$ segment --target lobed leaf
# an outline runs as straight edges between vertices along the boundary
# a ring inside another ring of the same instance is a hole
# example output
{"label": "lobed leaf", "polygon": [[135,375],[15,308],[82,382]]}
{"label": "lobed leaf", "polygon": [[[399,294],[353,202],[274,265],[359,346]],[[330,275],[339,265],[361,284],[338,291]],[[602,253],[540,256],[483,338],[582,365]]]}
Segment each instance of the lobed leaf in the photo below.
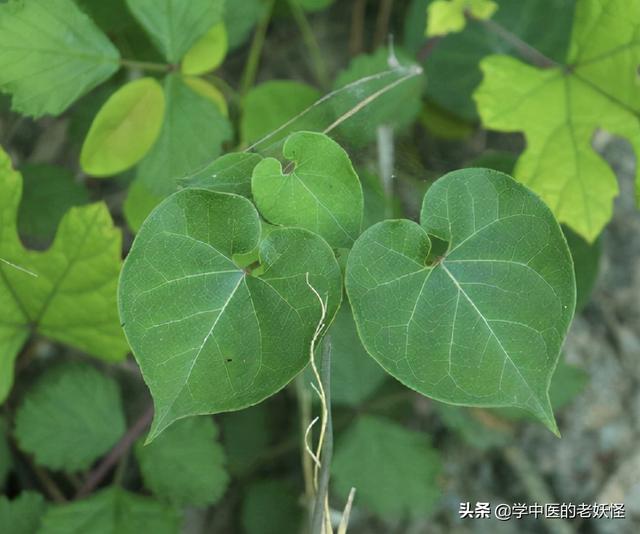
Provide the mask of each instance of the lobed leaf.
{"label": "lobed leaf", "polygon": [[[29,251],[23,247],[16,230],[16,221],[22,186],[21,176],[12,170],[9,158],[0,149],[0,190],[4,191],[0,199],[0,258],[5,261],[0,263],[0,402],[5,399],[13,383],[13,368],[15,357],[27,339],[32,329],[57,341],[68,344],[99,358],[113,361],[124,358],[128,348],[118,321],[116,302],[116,288],[121,262],[121,233],[115,229],[106,206],[101,203],[70,209],[62,219],[52,246],[45,252]],[[17,270],[9,265],[21,266]]]}
{"label": "lobed leaf", "polygon": [[57,115],[63,112],[78,98],[109,77],[119,69],[119,52],[107,38],[72,0],[51,0],[25,1],[11,0],[0,5],[0,91],[11,94],[13,109],[25,115],[39,117],[46,114]]}
{"label": "lobed leaf", "polygon": [[[640,10],[623,0],[583,0],[577,6],[567,65],[543,70],[526,65],[515,59],[503,56],[490,56],[480,63],[485,79],[474,95],[484,126],[501,131],[523,131],[528,145],[516,166],[515,176],[541,196],[550,207],[556,217],[590,242],[595,240],[611,217],[614,197],[619,193],[614,172],[593,149],[591,139],[598,127],[628,139],[636,153],[640,156],[640,97],[637,91],[637,66],[640,62],[640,45],[635,37],[640,28]],[[640,165],[635,174],[640,184]]]}
{"label": "lobed leaf", "polygon": [[[301,229],[275,229],[261,240],[261,225],[257,212],[249,200],[236,195],[189,188],[174,194],[162,203],[144,223],[125,262],[120,283],[120,311],[126,334],[154,399],[156,414],[148,440],[152,440],[175,420],[191,415],[235,410],[252,405],[275,393],[291,380],[308,363],[311,340],[321,316],[320,303],[305,279],[328,301],[327,325],[331,321],[341,301],[341,276],[333,252],[320,237]],[[260,267],[244,267],[236,260],[256,251]]]}
{"label": "lobed leaf", "polygon": [[363,193],[358,177],[345,151],[335,142],[325,135],[311,132],[296,132],[287,138],[283,147],[283,157],[291,161],[283,171],[281,162],[274,158],[267,158],[258,163],[253,171],[252,190],[256,204],[262,215],[272,224],[303,227],[324,237],[333,247],[350,247],[358,236],[362,225],[363,209]]}
{"label": "lobed leaf", "polygon": [[113,93],[99,111],[92,123],[83,145],[80,157],[80,163],[85,173],[95,176],[108,176],[120,173],[138,163],[149,150],[159,135],[163,120],[165,105],[163,89],[154,78],[141,78],[126,84]]}
{"label": "lobed leaf", "polygon": [[475,19],[485,20],[491,17],[498,8],[498,4],[491,0],[435,0],[429,4],[427,9],[428,13],[426,32],[427,37],[439,36],[462,31],[466,25],[466,21],[467,13]]}
{"label": "lobed leaf", "polygon": [[[436,182],[425,195],[421,215],[421,226],[406,220],[384,221],[367,230],[354,245],[347,264],[346,286],[360,336],[367,351],[391,374],[409,387],[432,398],[453,404],[476,406],[516,406],[530,411],[553,431],[557,432],[548,394],[550,381],[558,360],[561,345],[575,309],[575,281],[571,257],[564,236],[549,210],[540,199],[507,175],[485,169],[468,169],[450,173]],[[448,244],[443,257],[431,257],[431,236]]]}

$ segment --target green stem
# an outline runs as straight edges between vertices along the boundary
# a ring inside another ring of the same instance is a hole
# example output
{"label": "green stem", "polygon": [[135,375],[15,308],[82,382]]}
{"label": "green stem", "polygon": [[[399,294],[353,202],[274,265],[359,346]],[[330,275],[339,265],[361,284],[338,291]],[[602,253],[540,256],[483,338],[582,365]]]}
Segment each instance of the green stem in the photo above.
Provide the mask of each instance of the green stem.
{"label": "green stem", "polygon": [[161,72],[168,72],[174,68],[174,66],[167,64],[151,62],[140,61],[125,59],[120,59],[119,63],[122,66],[130,69],[134,69],[150,71]]}
{"label": "green stem", "polygon": [[300,31],[311,58],[311,65],[316,79],[322,88],[328,88],[329,82],[327,71],[318,42],[308,21],[300,5],[294,0],[289,0],[289,4],[291,11]]}
{"label": "green stem", "polygon": [[270,22],[273,10],[275,4],[275,0],[269,0],[265,13],[263,17],[256,28],[251,45],[248,58],[242,76],[240,90],[242,96],[246,94],[253,84],[254,84],[260,59],[266,36],[266,32]]}
{"label": "green stem", "polygon": [[331,411],[330,378],[331,374],[331,343],[328,335],[324,340],[321,353],[322,357],[320,375],[322,386],[324,393],[327,413],[326,418],[326,429],[324,439],[322,444],[321,465],[318,480],[318,484],[313,506],[311,526],[311,534],[327,534],[327,530],[325,526],[330,519],[327,515],[328,491],[330,472],[330,468],[333,451],[333,429]]}

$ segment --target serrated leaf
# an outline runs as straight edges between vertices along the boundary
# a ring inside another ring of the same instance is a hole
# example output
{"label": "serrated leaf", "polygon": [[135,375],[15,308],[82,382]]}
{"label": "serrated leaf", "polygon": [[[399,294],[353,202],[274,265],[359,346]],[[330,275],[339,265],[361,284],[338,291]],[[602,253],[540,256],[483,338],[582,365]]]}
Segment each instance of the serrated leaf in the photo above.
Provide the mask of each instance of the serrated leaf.
{"label": "serrated leaf", "polygon": [[[275,393],[293,378],[308,363],[311,338],[321,316],[320,304],[306,281],[307,272],[314,289],[328,298],[327,325],[333,317],[341,300],[340,271],[330,248],[320,237],[301,229],[276,229],[261,240],[261,226],[258,214],[250,201],[241,196],[189,188],[174,194],[160,205],[143,224],[124,265],[120,285],[120,311],[126,334],[154,399],[156,414],[148,440],[153,439],[175,420],[191,415],[235,410],[252,405]],[[233,260],[257,249],[261,265],[250,272]]]}
{"label": "serrated leaf", "polygon": [[[422,95],[427,79],[422,75],[415,75],[385,92],[340,125],[336,131],[354,145],[362,145],[370,142],[376,138],[376,130],[378,126],[385,125],[392,126],[398,130],[405,128],[415,120],[420,112],[422,104]],[[407,69],[420,69],[412,58],[400,48],[396,48],[391,55],[387,47],[380,47],[372,55],[363,54],[353,59],[347,68],[339,74],[334,83],[334,88],[338,89],[363,78],[386,72],[400,64]]]}
{"label": "serrated leaf", "polygon": [[291,485],[284,481],[276,479],[258,480],[248,487],[242,506],[242,524],[244,534],[278,534],[299,532],[302,518],[302,508],[298,502],[298,498]]}
{"label": "serrated leaf", "polygon": [[466,25],[466,14],[469,13],[474,19],[485,20],[490,18],[498,8],[497,4],[490,0],[435,0],[429,4],[427,10],[428,14],[426,32],[427,37],[439,36],[462,31]]}
{"label": "serrated leaf", "polygon": [[177,534],[180,530],[180,518],[177,511],[152,499],[132,494],[115,487],[97,493],[86,499],[68,504],[49,507],[43,518],[39,534],[138,534],[142,532],[152,532],[156,534]]}
{"label": "serrated leaf", "polygon": [[179,0],[127,0],[127,5],[135,17],[145,29],[165,57],[170,63],[177,64],[200,37],[206,33],[211,27],[222,19],[224,0],[191,0],[187,2]]}
{"label": "serrated leaf", "polygon": [[12,94],[12,108],[23,114],[37,117],[47,114],[58,115],[67,109],[75,100],[106,79],[118,70],[120,57],[116,48],[85,14],[81,12],[72,0],[20,1],[12,0],[0,7],[0,91]]}
{"label": "serrated leaf", "polygon": [[75,181],[72,173],[65,168],[46,164],[29,164],[19,168],[23,178],[23,192],[18,214],[18,227],[20,235],[41,240],[48,240],[52,238],[59,223],[65,213],[73,206],[78,206],[88,203],[88,194],[86,188]]}
{"label": "serrated leaf", "polygon": [[[438,43],[423,62],[428,82],[425,92],[434,102],[447,111],[465,120],[475,122],[477,118],[476,108],[471,95],[481,81],[482,77],[479,67],[480,60],[488,55],[496,53],[518,55],[518,50],[512,44],[478,21],[470,20],[463,32],[446,35]],[[552,59],[561,60],[566,53],[575,0],[528,0],[524,2],[515,2],[511,0],[495,0],[499,7],[491,19]],[[409,52],[417,54],[424,43],[424,14],[431,0],[413,0],[405,20],[404,45]]]}
{"label": "serrated leaf", "polygon": [[126,84],[113,93],[101,108],[92,123],[82,148],[80,162],[84,172],[94,176],[109,176],[120,173],[138,163],[149,150],[159,135],[164,116],[165,103],[163,89],[154,78],[141,78]]}
{"label": "serrated leaf", "polygon": [[[33,327],[41,334],[63,343],[69,344],[94,356],[108,360],[118,360],[124,358],[128,348],[118,321],[116,305],[116,288],[121,262],[121,234],[113,225],[109,212],[103,202],[69,210],[60,223],[53,245],[45,252],[29,251],[23,247],[16,230],[16,221],[22,186],[21,176],[11,168],[11,162],[4,152],[0,149],[0,231],[0,278],[0,403],[6,398],[13,381],[13,366],[15,358]],[[21,268],[13,268],[5,262]]]}
{"label": "serrated leaf", "polygon": [[[553,431],[557,431],[548,395],[549,384],[575,307],[575,282],[569,250],[557,222],[541,200],[507,175],[485,169],[468,169],[450,173],[437,181],[424,196],[420,225],[404,220],[382,222],[363,233],[352,250],[347,265],[346,286],[360,336],[367,351],[393,376],[416,391],[444,402],[474,406],[517,406],[530,411]],[[431,241],[429,235],[447,243],[448,248],[442,257],[430,258]]]}
{"label": "serrated leaf", "polygon": [[229,477],[226,471],[224,450],[217,441],[218,430],[211,417],[194,417],[179,421],[146,447],[141,440],[136,445],[135,452],[145,484],[154,494],[170,501],[178,506],[187,505],[202,507],[213,504],[221,498],[229,482]]}
{"label": "serrated leaf", "polygon": [[14,534],[37,534],[42,517],[46,509],[46,504],[42,496],[38,493],[30,491],[23,491],[17,498],[10,500],[4,495],[0,496],[0,532]]}
{"label": "serrated leaf", "polygon": [[156,196],[164,197],[176,190],[176,180],[194,171],[220,154],[222,143],[231,138],[232,132],[230,123],[220,112],[218,106],[209,99],[200,95],[186,85],[179,75],[174,74],[167,76],[164,84],[166,103],[165,117],[160,135],[150,151],[139,165],[136,178],[143,182],[147,190]]}
{"label": "serrated leaf", "polygon": [[301,82],[290,80],[272,80],[253,87],[242,100],[242,116],[240,126],[240,135],[243,144],[250,144],[262,138],[266,135],[275,130],[306,109],[319,99],[321,95],[317,89]]}
{"label": "serrated leaf", "polygon": [[37,463],[52,469],[73,472],[88,468],[98,458],[108,451],[126,431],[126,425],[118,387],[115,381],[88,365],[68,365],[45,374],[41,380],[27,392],[16,413],[15,434],[21,450],[33,454]]}
{"label": "serrated leaf", "polygon": [[252,179],[252,193],[259,211],[272,224],[301,227],[312,231],[323,237],[334,247],[350,247],[358,236],[362,225],[363,207],[362,189],[357,175],[346,152],[334,141],[323,134],[308,132],[296,132],[287,138],[283,147],[283,157],[289,161],[284,170],[281,163],[276,158],[266,158],[255,166]]}
{"label": "serrated leaf", "polygon": [[223,22],[218,22],[193,44],[184,57],[181,64],[181,71],[187,75],[199,75],[213,70],[223,62],[227,52],[227,32]]}
{"label": "serrated leaf", "polygon": [[192,175],[178,182],[185,187],[192,187],[205,189],[213,191],[232,193],[249,198],[251,197],[251,178],[253,170],[262,159],[258,154],[247,152],[237,152],[223,155]]}
{"label": "serrated leaf", "polygon": [[338,440],[331,468],[333,485],[338,494],[345,499],[352,487],[356,488],[357,506],[362,505],[384,519],[397,519],[407,515],[418,517],[427,515],[433,507],[440,494],[436,478],[440,471],[440,459],[437,451],[431,447],[426,435],[408,430],[389,420],[366,415],[360,417]]}
{"label": "serrated leaf", "polygon": [[[502,56],[492,56],[482,60],[483,82],[474,95],[484,126],[495,130],[524,132],[528,146],[516,165],[515,176],[541,196],[550,207],[559,221],[565,223],[590,242],[594,241],[611,217],[614,198],[619,191],[613,171],[591,146],[592,137],[599,127],[628,139],[636,153],[640,156],[640,97],[637,90],[637,66],[640,62],[640,45],[635,37],[640,28],[640,9],[629,9],[626,0],[585,0],[578,3],[566,66],[559,66],[543,70],[529,66],[515,59]],[[519,80],[507,89],[504,82],[515,79]],[[640,181],[640,165],[635,174]]]}

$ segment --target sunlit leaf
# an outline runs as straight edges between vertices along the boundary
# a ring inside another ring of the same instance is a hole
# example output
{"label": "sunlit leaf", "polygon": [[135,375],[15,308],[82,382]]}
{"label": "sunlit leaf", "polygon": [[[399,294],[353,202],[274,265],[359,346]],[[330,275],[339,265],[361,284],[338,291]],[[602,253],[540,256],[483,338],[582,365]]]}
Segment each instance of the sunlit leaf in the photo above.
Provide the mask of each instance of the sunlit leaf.
{"label": "sunlit leaf", "polygon": [[122,172],[139,162],[149,150],[159,135],[164,116],[165,103],[163,89],[154,78],[141,78],[124,85],[113,94],[102,107],[94,119],[83,145],[79,161],[85,173],[96,176],[108,176]]}
{"label": "sunlit leaf", "polygon": [[222,22],[218,22],[197,41],[193,45],[188,51],[184,57],[181,64],[181,71],[187,75],[198,75],[213,70],[220,65],[226,56],[227,48],[227,32],[225,26]]}

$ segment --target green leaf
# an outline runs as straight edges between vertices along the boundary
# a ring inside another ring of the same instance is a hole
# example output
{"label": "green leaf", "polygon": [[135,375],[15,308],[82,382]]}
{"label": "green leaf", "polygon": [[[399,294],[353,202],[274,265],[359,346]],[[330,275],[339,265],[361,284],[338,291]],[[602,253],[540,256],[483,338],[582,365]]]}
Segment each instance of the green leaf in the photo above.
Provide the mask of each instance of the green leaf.
{"label": "green leaf", "polygon": [[331,5],[336,1],[334,0],[289,0],[297,4],[305,10],[311,12],[320,11],[325,9]]}
{"label": "green leaf", "polygon": [[274,158],[266,158],[253,168],[252,191],[257,206],[263,216],[272,224],[302,227],[321,235],[334,247],[350,247],[360,233],[363,213],[363,198],[362,189],[357,175],[346,152],[335,142],[323,134],[308,132],[297,132],[288,137],[283,146],[283,157],[290,161],[283,170],[281,162]]}
{"label": "green leaf", "polygon": [[145,484],[155,495],[166,499],[179,506],[188,505],[203,507],[213,504],[221,498],[229,482],[229,477],[225,469],[225,453],[217,440],[218,430],[211,417],[194,417],[179,421],[146,447],[141,440],[136,445],[135,452]]}
{"label": "green leaf", "polygon": [[65,168],[46,164],[28,164],[20,168],[23,178],[23,193],[18,212],[18,228],[21,235],[47,241],[53,238],[56,229],[64,214],[72,207],[88,203],[88,194],[86,188],[75,181],[72,173]]}
{"label": "green leaf", "polygon": [[[41,334],[63,343],[69,344],[94,356],[108,360],[118,360],[124,358],[128,348],[118,321],[116,302],[116,288],[121,262],[121,233],[115,229],[106,206],[100,203],[69,210],[60,223],[53,245],[45,252],[28,251],[23,247],[16,230],[16,221],[22,186],[20,174],[12,170],[8,156],[0,149],[0,257],[5,261],[0,263],[0,342],[0,403],[6,398],[13,381],[13,366],[15,358],[33,328]],[[21,266],[15,269],[4,262]]]}
{"label": "green leaf", "polygon": [[428,13],[426,32],[427,37],[439,36],[462,31],[466,25],[466,19],[467,13],[475,19],[484,20],[489,19],[495,12],[498,8],[497,4],[490,0],[435,0],[429,4],[427,9]]}
{"label": "green leaf", "polygon": [[67,365],[47,373],[29,390],[16,412],[15,435],[21,449],[33,455],[37,463],[52,469],[73,472],[85,469],[112,447],[125,432],[126,426],[118,387],[115,381],[88,365]]}
{"label": "green leaf", "polygon": [[276,479],[270,480],[260,480],[253,483],[248,487],[243,503],[241,520],[244,534],[278,534],[300,532],[302,509],[298,501],[298,497],[288,482]]}
{"label": "green leaf", "polygon": [[441,495],[436,480],[440,471],[440,459],[437,451],[431,447],[426,435],[408,430],[387,419],[365,415],[361,417],[338,439],[336,451],[332,464],[332,480],[336,491],[342,498],[346,497],[352,486],[356,488],[357,501],[383,519],[395,519],[408,515],[418,517],[427,515]]}
{"label": "green leaf", "polygon": [[223,93],[210,83],[202,78],[193,76],[186,76],[184,79],[185,84],[198,94],[208,99],[216,105],[224,117],[228,117],[228,107]]}
{"label": "green leaf", "polygon": [[[422,106],[421,100],[425,85],[425,77],[421,75],[416,75],[388,90],[363,108],[351,118],[343,122],[338,128],[339,134],[355,145],[363,145],[375,139],[377,126],[388,125],[400,130],[404,129],[415,120],[419,114]],[[353,59],[346,70],[339,74],[334,84],[334,88],[338,89],[363,78],[376,75],[397,67],[398,63],[406,68],[420,68],[410,56],[399,48],[395,49],[392,56],[386,47],[379,47],[374,54],[369,55],[363,54]]]}
{"label": "green leaf", "polygon": [[[258,214],[249,200],[236,195],[189,188],[174,194],[160,205],[143,224],[124,265],[120,285],[120,311],[126,334],[155,401],[156,413],[149,440],[153,439],[175,420],[191,415],[236,410],[255,404],[278,391],[308,363],[311,339],[321,316],[320,303],[306,281],[307,274],[313,287],[328,300],[328,325],[342,300],[340,271],[330,247],[320,237],[301,229],[276,229],[260,240],[261,226]],[[261,266],[250,271],[233,260],[257,249]]]}
{"label": "green leaf", "polygon": [[306,84],[291,80],[274,80],[263,83],[252,88],[242,100],[242,116],[240,126],[240,135],[243,144],[247,145],[259,140],[269,133],[281,126],[316,102],[321,96],[318,90]]}
{"label": "green leaf", "polygon": [[115,486],[95,494],[87,499],[67,504],[50,507],[44,516],[39,534],[138,534],[142,532],[148,532],[156,534],[179,534],[180,518],[176,510],[154,500],[129,493]]}
{"label": "green leaf", "polygon": [[[628,139],[636,153],[640,156],[640,95],[637,90],[637,66],[640,61],[640,44],[635,37],[640,27],[640,10],[629,10],[626,0],[585,0],[578,3],[567,61],[567,65],[544,69],[534,68],[510,57],[492,56],[482,61],[483,82],[474,95],[483,124],[489,128],[501,131],[523,131],[527,142],[527,148],[516,164],[515,176],[541,196],[550,207],[558,220],[565,223],[589,242],[593,242],[611,217],[614,197],[619,193],[614,172],[592,147],[592,136],[599,127]],[[504,85],[508,80],[518,80],[517,84]],[[640,181],[640,165],[636,175]]]}
{"label": "green leaf", "polygon": [[[363,233],[352,250],[347,264],[346,285],[361,339],[368,352],[392,375],[409,387],[432,398],[453,404],[476,406],[516,406],[530,411],[553,431],[557,431],[548,395],[549,384],[575,307],[575,283],[570,253],[559,226],[548,209],[540,199],[507,175],[485,169],[467,169],[450,173],[437,181],[424,196],[420,225],[404,220],[382,222]],[[430,235],[449,245],[442,257],[432,258]]]}
{"label": "green leaf", "polygon": [[251,470],[254,464],[264,454],[271,442],[273,432],[277,427],[270,418],[270,413],[264,403],[243,410],[220,415],[224,447],[227,455],[227,465],[232,476],[241,477]]}
{"label": "green leaf", "polygon": [[12,0],[0,6],[0,90],[13,95],[12,108],[23,114],[37,117],[47,114],[58,115],[67,109],[75,100],[112,75],[119,67],[119,52],[85,14],[81,12],[72,0],[56,0],[22,1]]}
{"label": "green leaf", "polygon": [[177,64],[200,37],[204,35],[212,26],[221,20],[224,6],[224,0],[191,0],[187,2],[179,0],[127,0],[127,4],[135,17],[145,29],[168,61],[173,64]]}
{"label": "green leaf", "polygon": [[40,525],[42,516],[45,512],[46,508],[46,504],[42,496],[38,493],[30,491],[23,491],[16,499],[9,501],[5,495],[0,496],[0,532],[14,534],[37,534]]}
{"label": "green leaf", "polygon": [[12,456],[9,444],[5,420],[0,418],[0,489],[3,489],[5,485],[6,479],[12,468]]}
{"label": "green leaf", "polygon": [[129,185],[128,193],[123,206],[123,210],[125,218],[129,227],[134,233],[138,232],[144,221],[152,211],[163,199],[163,197],[155,194],[148,190],[147,186],[140,179],[136,179]]}
{"label": "green leaf", "polygon": [[157,138],[163,121],[165,104],[163,89],[154,78],[141,78],[126,84],[112,94],[100,110],[93,121],[81,151],[80,162],[85,173],[95,176],[108,176],[120,173],[138,163],[149,150]]}
{"label": "green leaf", "polygon": [[263,159],[258,154],[247,152],[237,152],[223,155],[192,175],[179,181],[180,185],[205,189],[213,191],[233,193],[249,198],[251,197],[251,178],[254,167]]}
{"label": "green leaf", "polygon": [[[433,406],[437,414],[447,428],[456,433],[467,444],[477,449],[484,450],[505,446],[513,438],[505,429],[490,427],[484,423],[466,407],[457,406],[436,402]],[[501,409],[504,410],[511,410],[527,414],[529,413],[514,409]]]}
{"label": "green leaf", "polygon": [[188,51],[184,57],[181,64],[181,71],[187,75],[200,75],[215,69],[223,62],[227,52],[227,33],[224,23],[218,22],[206,33],[197,41],[193,45]]}
{"label": "green leaf", "polygon": [[564,227],[563,231],[566,239],[573,259],[576,282],[576,312],[581,311],[589,301],[598,276],[600,260],[602,252],[602,240],[598,239],[594,243],[590,244],[583,239],[568,228]]}
{"label": "green leaf", "polygon": [[241,2],[225,2],[224,15],[224,23],[227,29],[228,45],[229,49],[233,50],[245,42],[249,36],[253,28],[264,14],[266,5],[262,0],[244,0]]}
{"label": "green leaf", "polygon": [[[488,55],[497,53],[518,55],[518,51],[502,37],[486,27],[484,23],[470,20],[463,32],[448,35],[441,39],[423,63],[428,81],[426,93],[436,104],[452,114],[468,121],[477,121],[476,107],[472,99],[472,93],[481,81],[482,76],[479,67],[480,60]],[[499,7],[491,19],[552,59],[562,60],[567,49],[570,27],[576,0],[528,0],[524,3],[511,0],[495,0]],[[414,0],[406,17],[404,45],[408,52],[416,55],[424,44],[424,14],[430,0]]]}
{"label": "green leaf", "polygon": [[152,194],[163,197],[176,190],[176,180],[194,171],[220,154],[223,142],[231,138],[232,132],[230,123],[220,112],[218,106],[209,99],[200,95],[186,85],[179,75],[172,74],[165,79],[166,114],[160,135],[151,150],[139,165],[137,176]]}

